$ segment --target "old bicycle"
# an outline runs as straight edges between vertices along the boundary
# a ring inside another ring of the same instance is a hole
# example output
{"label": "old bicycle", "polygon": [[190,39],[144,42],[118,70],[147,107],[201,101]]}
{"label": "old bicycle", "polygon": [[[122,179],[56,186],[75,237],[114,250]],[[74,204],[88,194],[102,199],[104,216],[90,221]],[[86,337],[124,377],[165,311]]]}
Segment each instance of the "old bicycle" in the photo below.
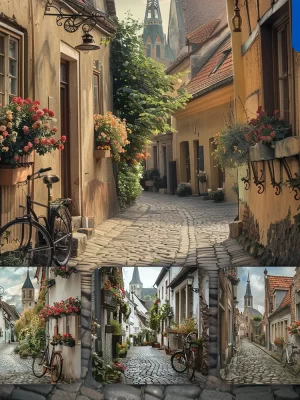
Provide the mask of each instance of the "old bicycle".
{"label": "old bicycle", "polygon": [[[41,175],[53,168],[42,168],[28,177],[25,182],[19,182],[18,185],[27,185],[26,203],[25,207],[21,206],[24,210],[24,215],[13,220],[0,228],[0,265],[13,266],[31,266],[39,264],[44,266],[48,266],[52,265],[52,261],[61,266],[66,265],[71,255],[72,243],[72,219],[68,208],[71,203],[71,199],[57,199],[52,202],[52,185],[60,180],[57,175]],[[43,178],[43,183],[47,186],[48,196],[47,205],[31,200],[31,181]],[[33,209],[33,204],[47,209],[47,216],[38,216]]]}
{"label": "old bicycle", "polygon": [[196,343],[192,337],[197,334],[192,332],[187,335],[183,340],[183,349],[175,352],[171,357],[171,365],[174,370],[179,373],[187,372],[188,380],[193,380],[196,368],[196,355],[198,351],[198,343]]}
{"label": "old bicycle", "polygon": [[[297,375],[300,371],[300,349],[292,343],[286,343],[282,353],[281,360],[283,367],[289,366],[292,374]],[[291,347],[292,351],[289,354],[288,348]]]}
{"label": "old bicycle", "polygon": [[32,365],[32,370],[34,375],[38,378],[40,378],[44,376],[49,369],[51,376],[52,382],[58,382],[60,378],[62,373],[63,363],[63,359],[60,351],[56,351],[55,348],[59,343],[52,341],[50,343],[53,347],[52,348],[51,357],[49,351],[49,341],[50,336],[47,336],[48,342],[47,347],[36,356],[34,357]]}

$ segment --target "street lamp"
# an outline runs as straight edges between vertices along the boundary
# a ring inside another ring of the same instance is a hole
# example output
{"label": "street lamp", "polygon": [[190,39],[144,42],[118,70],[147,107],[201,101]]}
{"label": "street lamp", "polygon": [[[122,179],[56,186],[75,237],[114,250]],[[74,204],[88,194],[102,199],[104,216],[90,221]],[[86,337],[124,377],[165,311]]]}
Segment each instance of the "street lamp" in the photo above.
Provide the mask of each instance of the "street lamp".
{"label": "street lamp", "polygon": [[193,292],[198,293],[199,293],[199,288],[193,288],[194,276],[190,275],[187,278],[187,284]]}
{"label": "street lamp", "polygon": [[240,14],[240,10],[238,6],[238,0],[235,0],[234,16],[232,18],[233,32],[239,32],[243,31],[241,30],[242,22],[242,18]]}
{"label": "street lamp", "polygon": [[96,45],[93,36],[87,32],[82,36],[82,44],[75,46],[75,47],[77,50],[86,51],[86,52],[100,49],[100,46]]}

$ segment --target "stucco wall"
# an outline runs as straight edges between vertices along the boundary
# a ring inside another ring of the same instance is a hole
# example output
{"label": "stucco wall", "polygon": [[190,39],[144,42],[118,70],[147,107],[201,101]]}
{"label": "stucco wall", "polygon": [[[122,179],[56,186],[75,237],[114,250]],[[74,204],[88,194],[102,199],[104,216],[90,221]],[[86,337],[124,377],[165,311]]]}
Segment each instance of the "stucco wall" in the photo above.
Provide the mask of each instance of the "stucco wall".
{"label": "stucco wall", "polygon": [[[112,82],[110,68],[110,46],[101,46],[100,50],[92,51],[88,53],[77,51],[74,47],[82,42],[82,32],[81,28],[75,33],[67,33],[63,28],[56,25],[56,18],[52,16],[44,16],[45,3],[38,0],[32,0],[32,14],[30,9],[31,0],[23,0],[17,4],[14,0],[9,0],[3,3],[0,11],[10,18],[15,17],[16,22],[25,29],[27,38],[24,49],[25,57],[24,87],[19,95],[39,99],[42,107],[48,107],[54,111],[57,122],[58,132],[57,137],[61,136],[60,99],[60,59],[64,58],[70,62],[70,136],[66,139],[70,142],[71,150],[71,191],[70,196],[73,200],[76,208],[73,214],[95,217],[95,222],[99,223],[114,214],[118,209],[115,184],[112,174],[112,167],[111,160],[102,160],[98,164],[93,155],[94,144],[93,123],[93,60],[99,60],[102,65],[103,77],[103,111],[112,110]],[[65,154],[57,151],[42,157],[36,155],[34,169],[51,166],[53,174],[62,175],[62,160]],[[34,193],[36,201],[45,201],[45,189],[41,181],[35,181]],[[92,32],[96,43],[100,43],[101,38],[107,35],[95,28]],[[55,184],[53,191],[53,197],[61,197],[61,192],[60,184]]]}

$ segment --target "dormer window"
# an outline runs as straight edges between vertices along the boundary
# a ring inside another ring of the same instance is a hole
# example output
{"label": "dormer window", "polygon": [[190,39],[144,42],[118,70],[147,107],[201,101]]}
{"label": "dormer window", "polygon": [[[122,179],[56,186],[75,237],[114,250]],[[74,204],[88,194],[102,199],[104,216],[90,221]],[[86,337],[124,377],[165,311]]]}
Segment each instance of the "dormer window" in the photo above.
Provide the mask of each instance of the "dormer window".
{"label": "dormer window", "polygon": [[230,54],[232,50],[230,49],[226,50],[225,50],[222,55],[219,61],[212,71],[209,76],[210,76],[218,71],[218,70],[222,65],[227,58],[229,54]]}

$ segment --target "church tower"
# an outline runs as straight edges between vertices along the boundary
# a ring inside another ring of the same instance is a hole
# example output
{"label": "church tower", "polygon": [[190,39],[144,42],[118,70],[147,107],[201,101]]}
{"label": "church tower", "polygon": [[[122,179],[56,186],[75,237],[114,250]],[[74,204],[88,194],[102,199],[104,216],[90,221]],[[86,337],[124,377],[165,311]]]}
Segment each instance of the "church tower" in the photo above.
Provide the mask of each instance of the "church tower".
{"label": "church tower", "polygon": [[249,273],[248,271],[248,275],[246,291],[244,298],[244,307],[252,307],[253,309],[253,297],[251,293],[251,289],[250,282]]}
{"label": "church tower", "polygon": [[158,62],[168,66],[173,59],[171,50],[167,42],[166,37],[163,31],[162,18],[159,4],[159,0],[147,0],[147,4],[146,9],[144,23],[145,25],[143,33],[143,41],[145,48],[145,55],[148,57],[153,59]]}
{"label": "church tower", "polygon": [[36,303],[35,302],[35,291],[29,275],[29,267],[28,267],[26,280],[25,281],[22,288],[22,313],[26,310],[34,307]]}
{"label": "church tower", "polygon": [[132,279],[129,284],[130,295],[132,291],[133,292],[135,293],[137,297],[142,298],[142,294],[143,284],[140,279],[138,267],[134,267],[134,269]]}

